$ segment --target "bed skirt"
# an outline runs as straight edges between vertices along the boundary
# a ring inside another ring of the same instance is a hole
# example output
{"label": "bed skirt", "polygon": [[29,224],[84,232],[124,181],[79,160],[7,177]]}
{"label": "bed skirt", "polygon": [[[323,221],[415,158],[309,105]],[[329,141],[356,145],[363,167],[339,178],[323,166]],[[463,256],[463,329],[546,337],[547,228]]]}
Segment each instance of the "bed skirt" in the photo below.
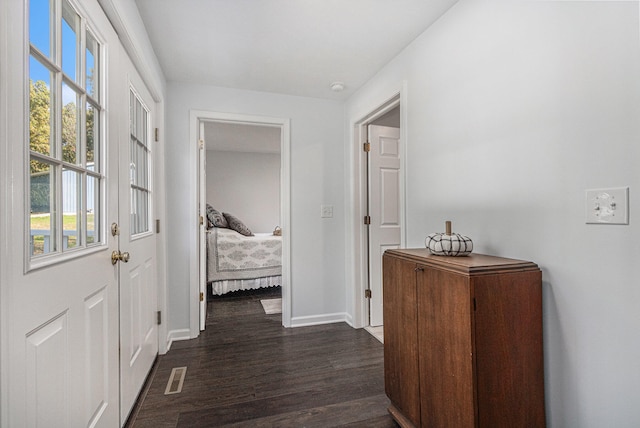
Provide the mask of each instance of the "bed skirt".
{"label": "bed skirt", "polygon": [[231,292],[241,290],[246,290],[270,287],[278,286],[281,285],[282,276],[270,276],[268,277],[263,277],[255,279],[227,280],[223,280],[210,282],[211,286],[212,295],[222,295]]}

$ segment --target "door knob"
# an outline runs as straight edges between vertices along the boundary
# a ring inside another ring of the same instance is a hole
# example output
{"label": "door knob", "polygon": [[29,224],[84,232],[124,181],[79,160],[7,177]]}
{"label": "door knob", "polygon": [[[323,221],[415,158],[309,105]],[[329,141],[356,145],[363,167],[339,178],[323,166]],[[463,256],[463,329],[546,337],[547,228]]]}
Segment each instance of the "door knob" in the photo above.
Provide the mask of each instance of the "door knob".
{"label": "door knob", "polygon": [[130,256],[128,252],[113,251],[111,257],[112,264],[114,265],[119,261],[126,263],[129,261]]}

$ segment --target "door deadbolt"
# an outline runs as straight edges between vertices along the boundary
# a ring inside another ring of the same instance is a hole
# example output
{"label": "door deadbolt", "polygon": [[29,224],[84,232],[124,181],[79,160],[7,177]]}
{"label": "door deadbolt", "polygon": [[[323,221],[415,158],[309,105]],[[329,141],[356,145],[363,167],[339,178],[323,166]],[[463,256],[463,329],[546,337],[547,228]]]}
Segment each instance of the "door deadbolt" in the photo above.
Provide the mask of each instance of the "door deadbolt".
{"label": "door deadbolt", "polygon": [[114,265],[119,261],[126,263],[129,261],[130,256],[128,252],[113,251],[111,257],[111,261],[113,266]]}

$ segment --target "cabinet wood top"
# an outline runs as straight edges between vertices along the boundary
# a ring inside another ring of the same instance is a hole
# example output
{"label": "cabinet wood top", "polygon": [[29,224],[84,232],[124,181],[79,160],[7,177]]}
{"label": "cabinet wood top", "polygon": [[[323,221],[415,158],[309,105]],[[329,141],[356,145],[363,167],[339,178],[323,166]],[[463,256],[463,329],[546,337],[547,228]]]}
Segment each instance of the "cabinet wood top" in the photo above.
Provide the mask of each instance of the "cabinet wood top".
{"label": "cabinet wood top", "polygon": [[384,254],[391,257],[402,258],[422,265],[435,267],[467,274],[487,274],[495,272],[516,271],[539,271],[537,264],[527,261],[474,253],[467,256],[456,257],[450,256],[439,256],[433,255],[425,248],[417,248],[413,249],[409,249],[387,250]]}

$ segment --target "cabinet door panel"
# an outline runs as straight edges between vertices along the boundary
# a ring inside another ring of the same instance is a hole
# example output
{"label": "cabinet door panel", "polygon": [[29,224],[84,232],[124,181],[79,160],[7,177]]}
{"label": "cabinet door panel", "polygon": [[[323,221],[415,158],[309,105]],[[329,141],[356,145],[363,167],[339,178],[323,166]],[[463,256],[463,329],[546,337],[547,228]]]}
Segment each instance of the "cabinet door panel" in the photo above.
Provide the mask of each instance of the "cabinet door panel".
{"label": "cabinet door panel", "polygon": [[384,327],[384,340],[385,392],[395,407],[416,426],[420,426],[420,408],[417,333],[416,282],[415,264],[385,255],[383,259]]}
{"label": "cabinet door panel", "polygon": [[441,271],[426,267],[417,273],[419,363],[420,376],[421,411],[422,427],[473,427],[475,423],[472,342],[471,324],[472,320],[470,291],[468,277]]}
{"label": "cabinet door panel", "polygon": [[476,279],[474,285],[477,307],[475,315],[478,405],[481,410],[479,417],[480,426],[503,427],[508,428],[517,426],[540,427],[545,426],[544,399],[542,327],[542,309],[541,273],[538,271],[485,276]]}

